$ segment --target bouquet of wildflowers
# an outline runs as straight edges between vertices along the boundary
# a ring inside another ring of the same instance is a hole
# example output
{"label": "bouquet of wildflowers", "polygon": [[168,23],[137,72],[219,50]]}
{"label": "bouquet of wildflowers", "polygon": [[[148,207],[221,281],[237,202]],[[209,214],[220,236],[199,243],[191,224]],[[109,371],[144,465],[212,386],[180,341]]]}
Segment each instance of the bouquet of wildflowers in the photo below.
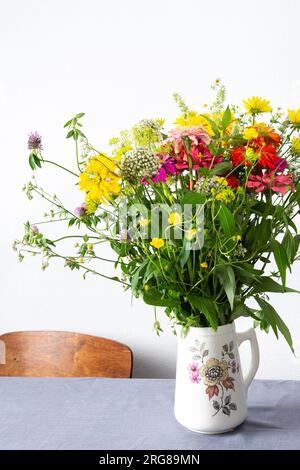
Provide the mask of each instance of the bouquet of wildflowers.
{"label": "bouquet of wildflowers", "polygon": [[[173,324],[179,324],[186,328],[193,326],[214,328],[229,323],[241,316],[252,317],[257,325],[266,332],[271,327],[277,337],[281,332],[292,349],[291,335],[286,325],[269,302],[267,292],[284,293],[294,291],[286,286],[286,273],[297,259],[300,239],[294,219],[300,211],[299,161],[300,157],[300,110],[289,110],[286,115],[281,109],[274,111],[267,100],[257,97],[246,99],[242,108],[225,104],[225,88],[218,80],[213,86],[216,96],[214,102],[199,112],[189,108],[178,94],[173,95],[180,109],[180,115],[167,131],[164,119],[144,119],[129,130],[125,130],[110,141],[111,150],[108,154],[95,149],[84,133],[81,121],[84,115],[80,113],[66,123],[67,138],[74,140],[76,152],[76,169],[70,169],[45,158],[40,137],[37,133],[29,135],[28,146],[30,150],[29,163],[33,171],[51,163],[70,173],[82,192],[83,204],[76,208],[67,208],[59,198],[47,192],[33,179],[24,187],[30,199],[36,194],[48,200],[51,207],[45,221],[57,221],[77,229],[74,253],[62,253],[60,241],[74,235],[63,235],[57,240],[49,239],[43,225],[25,223],[25,236],[14,244],[21,261],[25,253],[42,254],[44,269],[52,258],[64,259],[66,267],[83,271],[84,277],[89,273],[109,278],[131,289],[134,296],[143,298],[146,303],[155,307],[163,307]],[[117,275],[107,276],[95,264],[110,263],[118,270]],[[112,259],[103,258],[101,247],[103,242],[108,242],[115,255]],[[155,328],[159,333],[160,327],[155,315]]]}

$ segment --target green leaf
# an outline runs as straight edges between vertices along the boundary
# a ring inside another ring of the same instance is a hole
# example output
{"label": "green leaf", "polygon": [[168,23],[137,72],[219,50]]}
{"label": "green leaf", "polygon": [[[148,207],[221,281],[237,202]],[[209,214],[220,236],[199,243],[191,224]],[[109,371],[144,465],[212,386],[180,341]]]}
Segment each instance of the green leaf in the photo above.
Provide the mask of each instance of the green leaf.
{"label": "green leaf", "polygon": [[233,267],[237,278],[243,283],[247,285],[251,285],[253,281],[258,280],[260,279],[261,275],[261,271],[259,270],[254,269],[251,265],[247,263],[243,263],[243,265],[241,266],[235,266]]}
{"label": "green leaf", "polygon": [[191,305],[204,315],[210,326],[215,330],[217,330],[218,324],[218,313],[215,305],[210,299],[198,296],[197,294],[192,293],[188,295],[188,299]]}
{"label": "green leaf", "polygon": [[273,250],[275,261],[279,271],[282,281],[284,287],[285,289],[286,281],[286,270],[289,265],[289,264],[286,252],[283,246],[276,240],[272,240],[271,245]]}
{"label": "green leaf", "polygon": [[213,131],[216,136],[216,137],[220,137],[220,132],[216,123],[205,114],[200,115],[205,118],[210,124]]}
{"label": "green leaf", "polygon": [[179,260],[180,258],[180,263],[181,267],[184,267],[188,260],[190,256],[190,253],[191,251],[187,245],[191,243],[185,239],[184,238],[183,246],[180,255]]}
{"label": "green leaf", "polygon": [[37,167],[38,166],[40,169],[41,167],[41,159],[35,154],[33,154],[33,159]]}
{"label": "green leaf", "polygon": [[287,230],[282,241],[282,245],[286,252],[288,260],[290,264],[293,263],[295,257],[297,253],[297,249],[296,244],[294,238],[289,230]]}
{"label": "green leaf", "polygon": [[230,211],[225,205],[221,205],[220,208],[218,215],[220,222],[222,228],[225,235],[229,238],[230,238],[238,234],[238,232],[233,215]]}
{"label": "green leaf", "polygon": [[29,164],[32,170],[35,171],[36,167],[34,160],[34,158],[32,152],[29,156]]}
{"label": "green leaf", "polygon": [[86,114],[82,112],[77,114],[76,114],[74,118],[72,119],[79,119],[85,115]]}
{"label": "green leaf", "polygon": [[261,277],[260,277],[259,281],[253,284],[253,287],[252,294],[257,293],[271,292],[278,293],[287,293],[289,292],[300,293],[300,291],[291,288],[285,287],[278,283],[270,277],[263,276]]}
{"label": "green leaf", "polygon": [[84,138],[86,138],[85,134],[79,129],[76,129],[78,135]]}
{"label": "green leaf", "polygon": [[273,306],[263,299],[256,296],[255,298],[257,302],[260,306],[265,319],[271,326],[277,338],[278,338],[278,334],[277,329],[279,330],[286,340],[293,353],[294,352],[293,343],[291,335],[289,330],[287,326],[281,318],[276,311]]}
{"label": "green leaf", "polygon": [[217,163],[211,172],[214,175],[222,175],[226,173],[226,172],[232,168],[232,163],[224,161],[226,162]]}
{"label": "green leaf", "polygon": [[222,119],[221,124],[222,129],[224,130],[228,127],[231,122],[232,118],[232,115],[229,107],[228,105],[225,111],[224,111]]}
{"label": "green leaf", "polygon": [[233,310],[234,300],[236,287],[235,276],[234,272],[231,266],[227,265],[222,265],[224,266],[219,266],[217,269],[217,275],[219,279],[221,284],[225,291],[229,302],[230,304],[231,310]]}
{"label": "green leaf", "polygon": [[238,318],[241,317],[251,317],[256,320],[257,320],[258,322],[259,318],[256,314],[257,313],[257,309],[253,309],[247,306],[242,302],[241,302],[237,304],[236,303],[235,307],[230,316],[230,320],[233,321]]}
{"label": "green leaf", "polygon": [[172,306],[176,305],[176,301],[172,300],[174,299],[169,299],[163,298],[162,294],[156,289],[150,289],[150,290],[144,293],[143,298],[144,302],[150,305],[157,306],[165,307]]}
{"label": "green leaf", "polygon": [[191,191],[186,191],[182,199],[182,204],[204,204],[205,200],[206,202],[206,197],[202,194]]}
{"label": "green leaf", "polygon": [[73,137],[74,133],[74,129],[72,129],[69,131],[68,132],[66,136],[67,139]]}

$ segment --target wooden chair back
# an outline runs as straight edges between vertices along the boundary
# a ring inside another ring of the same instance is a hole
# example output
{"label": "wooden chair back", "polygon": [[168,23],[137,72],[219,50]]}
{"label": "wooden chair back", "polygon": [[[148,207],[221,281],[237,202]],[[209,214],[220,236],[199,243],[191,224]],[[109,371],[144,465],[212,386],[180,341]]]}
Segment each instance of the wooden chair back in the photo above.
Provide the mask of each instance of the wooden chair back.
{"label": "wooden chair back", "polygon": [[132,352],[127,346],[112,340],[94,336],[76,333],[56,331],[22,331],[6,333],[0,336],[0,340],[2,347],[2,359],[0,363],[0,376],[56,377],[100,377],[127,378],[131,377],[132,367]]}

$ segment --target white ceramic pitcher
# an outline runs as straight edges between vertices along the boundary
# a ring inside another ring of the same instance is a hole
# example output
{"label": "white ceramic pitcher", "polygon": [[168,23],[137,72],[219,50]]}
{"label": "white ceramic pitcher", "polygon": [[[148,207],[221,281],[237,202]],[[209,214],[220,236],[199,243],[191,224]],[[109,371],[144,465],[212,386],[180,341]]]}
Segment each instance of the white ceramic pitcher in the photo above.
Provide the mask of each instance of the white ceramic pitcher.
{"label": "white ceramic pitcher", "polygon": [[[247,413],[246,397],[248,388],[256,373],[259,363],[259,350],[255,330],[252,328],[243,333],[236,333],[234,323],[218,327],[217,332],[210,328],[190,328],[186,336],[182,335],[180,327],[177,331],[178,344],[175,400],[175,416],[178,422],[193,431],[203,433],[221,433],[232,430],[246,419]],[[238,346],[245,340],[250,340],[251,348],[251,366],[247,375],[243,376],[241,368]]]}

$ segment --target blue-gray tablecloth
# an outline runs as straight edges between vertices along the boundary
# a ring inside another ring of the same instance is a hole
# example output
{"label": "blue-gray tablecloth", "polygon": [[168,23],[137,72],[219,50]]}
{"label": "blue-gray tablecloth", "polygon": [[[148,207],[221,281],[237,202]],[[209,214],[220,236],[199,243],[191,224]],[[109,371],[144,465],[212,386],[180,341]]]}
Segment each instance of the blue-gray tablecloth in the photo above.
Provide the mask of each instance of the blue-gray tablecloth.
{"label": "blue-gray tablecloth", "polygon": [[233,432],[213,436],[197,434],[187,430],[177,423],[173,414],[174,380],[158,379],[44,378],[22,378],[0,377],[0,449],[91,449],[150,450],[184,449],[188,450],[217,449],[300,449],[300,381],[255,381],[250,388],[248,397],[249,413],[247,421]]}

